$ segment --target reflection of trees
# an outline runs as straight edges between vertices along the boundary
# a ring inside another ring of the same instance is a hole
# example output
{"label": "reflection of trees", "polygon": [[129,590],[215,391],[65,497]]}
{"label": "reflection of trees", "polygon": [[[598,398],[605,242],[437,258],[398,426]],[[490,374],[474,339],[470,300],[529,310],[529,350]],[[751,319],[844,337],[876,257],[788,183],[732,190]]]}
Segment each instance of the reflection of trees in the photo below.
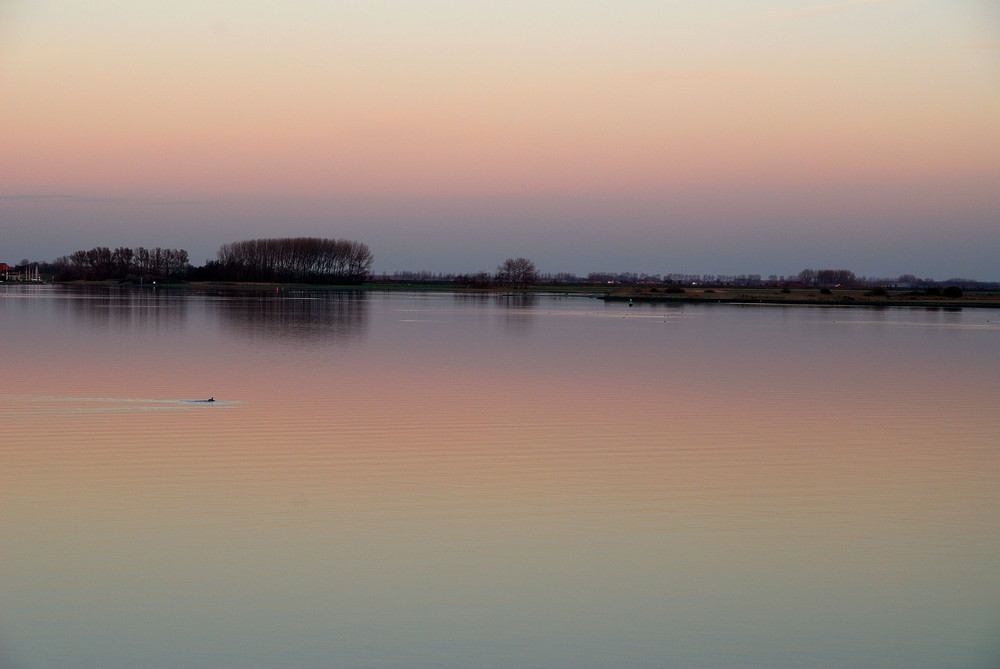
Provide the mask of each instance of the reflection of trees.
{"label": "reflection of trees", "polygon": [[186,321],[188,302],[182,294],[154,290],[112,286],[74,286],[67,289],[64,294],[67,298],[63,303],[72,315],[74,324],[82,324],[100,329],[121,330],[125,329],[159,331],[171,329],[181,329]]}
{"label": "reflection of trees", "polygon": [[369,317],[369,303],[366,295],[358,291],[333,291],[329,292],[237,296],[226,300],[220,304],[222,323],[242,336],[287,343],[349,342],[362,340],[366,334]]}
{"label": "reflection of trees", "polygon": [[274,340],[289,343],[343,342],[360,341],[366,334],[369,317],[369,305],[366,295],[360,291],[296,292],[269,293],[261,291],[239,293],[207,294],[182,290],[108,286],[53,286],[50,290],[59,292],[57,303],[67,314],[74,327],[83,327],[100,332],[183,333],[192,318],[202,327],[201,318],[217,315],[222,326],[245,338]]}
{"label": "reflection of trees", "polygon": [[512,294],[496,294],[496,306],[512,309],[522,308],[531,309],[538,307],[539,299],[536,294],[528,293],[514,293]]}
{"label": "reflection of trees", "polygon": [[452,294],[452,298],[457,306],[467,307],[488,307],[492,302],[493,294],[488,292],[456,292]]}
{"label": "reflection of trees", "polygon": [[501,316],[505,329],[513,333],[523,333],[528,331],[533,323],[539,300],[537,295],[529,293],[515,293],[495,296],[497,306],[502,309]]}
{"label": "reflection of trees", "polygon": [[487,307],[493,306],[505,309],[516,309],[523,308],[530,309],[538,307],[539,301],[538,295],[533,293],[501,293],[485,291],[479,292],[452,292],[452,298],[456,304],[463,306]]}

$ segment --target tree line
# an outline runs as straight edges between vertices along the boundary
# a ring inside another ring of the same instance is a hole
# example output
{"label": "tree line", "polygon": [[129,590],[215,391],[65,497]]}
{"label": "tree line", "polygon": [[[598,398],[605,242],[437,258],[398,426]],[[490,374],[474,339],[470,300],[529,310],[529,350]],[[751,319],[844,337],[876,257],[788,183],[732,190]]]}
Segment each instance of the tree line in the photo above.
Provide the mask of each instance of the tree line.
{"label": "tree line", "polygon": [[108,247],[95,247],[89,250],[79,250],[57,259],[53,264],[56,278],[63,281],[80,279],[91,280],[134,280],[183,277],[190,268],[188,253],[185,249],[175,249],[156,247],[152,249],[119,247],[112,250]]}
{"label": "tree line", "polygon": [[217,258],[200,267],[193,267],[189,262],[189,253],[183,249],[160,248],[97,247],[87,250],[79,250],[57,259],[51,267],[54,278],[60,281],[85,280],[153,281],[158,280],[203,280],[359,284],[370,276],[374,256],[367,245],[356,241],[307,237],[245,240],[223,244],[217,252]]}
{"label": "tree line", "polygon": [[[372,277],[373,256],[367,245],[356,241],[310,237],[243,240],[222,245],[214,259],[199,267],[190,265],[187,250],[164,248],[95,247],[89,250],[80,250],[51,262],[31,262],[24,258],[14,270],[25,274],[35,270],[58,281],[85,280],[137,281],[163,279],[202,281],[288,282],[344,284],[359,284]],[[996,289],[999,283],[952,277],[944,281],[904,274],[897,277],[866,277],[845,269],[805,269],[795,274],[762,276],[758,274],[729,275],[672,273],[652,274],[629,272],[592,272],[585,276],[564,272],[554,274],[540,273],[531,260],[519,257],[507,259],[497,267],[495,273],[483,272],[464,274],[399,271],[381,276],[381,280],[422,281],[446,281],[463,287],[482,288],[502,287],[523,288],[536,283],[644,284],[726,286],[769,286],[822,288],[903,287],[930,290],[951,286],[967,289]]]}
{"label": "tree line", "polygon": [[217,260],[206,264],[204,273],[215,279],[254,282],[281,282],[359,284],[369,277],[374,257],[367,245],[356,241],[307,237],[245,240],[222,245],[217,254]]}

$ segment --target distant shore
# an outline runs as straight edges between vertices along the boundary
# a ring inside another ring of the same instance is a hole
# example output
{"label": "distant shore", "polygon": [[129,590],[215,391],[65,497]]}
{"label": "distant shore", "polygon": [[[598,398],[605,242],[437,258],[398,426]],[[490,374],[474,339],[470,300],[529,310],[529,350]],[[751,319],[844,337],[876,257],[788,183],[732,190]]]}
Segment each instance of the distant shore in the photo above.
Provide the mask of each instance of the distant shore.
{"label": "distant shore", "polygon": [[655,303],[689,303],[803,305],[871,307],[982,308],[1000,308],[1000,291],[968,291],[957,297],[929,294],[925,291],[906,289],[891,289],[835,288],[831,289],[763,287],[701,287],[680,289],[658,286],[631,286],[609,289],[604,296],[604,300]]}
{"label": "distant shore", "polygon": [[65,286],[130,288],[233,292],[276,293],[319,291],[386,291],[449,292],[461,294],[503,295],[518,294],[522,295],[545,294],[576,295],[609,301],[654,304],[747,304],[810,305],[846,307],[1000,308],[1000,291],[965,291],[959,296],[946,296],[908,288],[830,288],[761,286],[757,287],[597,284],[567,283],[541,283],[522,288],[500,287],[479,288],[462,286],[448,281],[421,281],[373,280],[357,285],[331,285],[231,282],[201,282],[145,284],[82,281],[57,284]]}

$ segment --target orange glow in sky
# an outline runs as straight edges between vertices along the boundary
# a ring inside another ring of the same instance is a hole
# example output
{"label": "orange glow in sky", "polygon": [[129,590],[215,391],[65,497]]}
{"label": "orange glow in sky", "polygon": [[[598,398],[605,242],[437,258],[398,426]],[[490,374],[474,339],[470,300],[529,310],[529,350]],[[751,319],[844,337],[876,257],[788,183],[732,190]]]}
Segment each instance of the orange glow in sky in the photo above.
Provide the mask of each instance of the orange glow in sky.
{"label": "orange glow in sky", "polygon": [[[433,1],[238,3],[155,2],[138,4],[13,1],[0,10],[0,124],[0,219],[6,243],[0,254],[53,257],[98,244],[162,243],[212,253],[219,242],[287,232],[351,234],[373,244],[379,269],[467,270],[495,265],[493,249],[533,255],[544,271],[615,269],[664,272],[696,270],[778,271],[825,261],[866,271],[964,274],[990,280],[999,233],[990,230],[1000,207],[1000,129],[1000,16],[985,0],[958,3],[901,1],[820,3],[771,0],[759,3],[523,2],[469,6]],[[859,255],[853,242],[834,247],[810,232],[835,224],[875,229],[870,237],[904,236],[911,246],[897,259],[890,248]],[[465,242],[435,253],[413,254],[412,241],[435,219],[462,231]],[[935,259],[936,240],[909,234],[934,220],[968,233],[969,246],[950,249],[950,264]],[[772,218],[774,209],[784,210],[770,253],[747,255],[739,231]],[[647,253],[631,254],[601,236],[609,226],[632,233]],[[586,249],[559,249],[548,240],[570,235],[594,238]],[[520,219],[533,232],[497,236],[496,225]],[[726,203],[724,217],[699,207],[706,191]],[[94,200],[129,201],[129,211],[93,211]],[[411,218],[380,211],[388,200],[402,201]],[[915,217],[907,194],[917,192],[930,205]],[[176,206],[180,202],[225,201],[226,209]],[[253,215],[265,199],[282,220]],[[577,198],[604,198],[599,217]],[[38,232],[71,242],[65,247],[38,240]],[[635,219],[629,199],[652,203]],[[691,246],[717,247],[717,254],[691,254]],[[603,267],[583,266],[584,259],[606,259]],[[841,208],[823,209],[823,199],[839,202]],[[325,222],[306,211],[327,210]],[[78,198],[75,216],[64,205]],[[136,218],[133,207],[154,209]],[[872,208],[871,189],[882,194]]]}

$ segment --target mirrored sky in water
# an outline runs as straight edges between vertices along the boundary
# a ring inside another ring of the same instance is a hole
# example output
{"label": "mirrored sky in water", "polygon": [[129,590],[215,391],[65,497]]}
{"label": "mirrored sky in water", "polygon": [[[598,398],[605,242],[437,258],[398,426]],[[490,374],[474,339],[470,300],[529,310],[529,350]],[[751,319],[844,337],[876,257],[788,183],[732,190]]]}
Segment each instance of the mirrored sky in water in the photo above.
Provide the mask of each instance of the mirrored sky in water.
{"label": "mirrored sky in water", "polygon": [[[522,300],[391,294],[178,296],[113,292],[89,296],[47,288],[0,296],[0,318],[23,325],[6,333],[3,366],[8,383],[2,399],[3,599],[19,603],[0,614],[0,655],[12,668],[61,667],[483,666],[982,667],[997,658],[997,472],[998,312],[737,307],[630,308],[583,298]],[[218,404],[186,402],[214,395]]]}

